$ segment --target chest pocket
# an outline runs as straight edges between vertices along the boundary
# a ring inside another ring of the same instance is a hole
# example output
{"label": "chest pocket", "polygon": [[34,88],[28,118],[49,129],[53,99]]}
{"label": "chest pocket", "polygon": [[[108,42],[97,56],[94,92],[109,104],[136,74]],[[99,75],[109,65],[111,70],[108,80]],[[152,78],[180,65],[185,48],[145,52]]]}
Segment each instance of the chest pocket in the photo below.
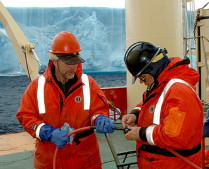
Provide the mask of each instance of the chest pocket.
{"label": "chest pocket", "polygon": [[[39,114],[44,114],[46,113],[44,97],[44,93],[45,81],[46,81],[44,76],[43,75],[39,77],[38,82],[37,97],[39,112]],[[83,88],[84,107],[84,110],[89,110],[90,108],[90,89],[88,76],[86,74],[82,74],[82,78],[81,76],[82,81],[84,84],[82,88]]]}

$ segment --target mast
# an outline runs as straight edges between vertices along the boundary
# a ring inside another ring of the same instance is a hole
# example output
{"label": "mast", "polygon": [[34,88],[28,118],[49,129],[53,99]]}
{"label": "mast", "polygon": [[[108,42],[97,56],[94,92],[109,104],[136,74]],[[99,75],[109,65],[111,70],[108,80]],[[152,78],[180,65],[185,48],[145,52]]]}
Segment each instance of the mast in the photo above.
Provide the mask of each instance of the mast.
{"label": "mast", "polygon": [[30,43],[26,36],[24,34],[14,20],[8,11],[4,6],[2,2],[0,0],[0,20],[4,26],[6,32],[10,41],[11,41],[13,47],[19,59],[19,64],[23,64],[22,65],[28,77],[32,80],[34,80],[37,76],[38,78],[38,71],[39,67],[37,61],[41,64],[36,55],[34,49],[35,49],[35,45],[32,43]]}
{"label": "mast", "polygon": [[209,10],[201,8],[196,11],[195,29],[196,49],[196,59],[197,65],[196,63],[196,68],[200,75],[199,85],[197,89],[199,91],[199,95],[200,99],[208,103],[206,107],[208,107],[209,99],[209,45],[208,47],[209,41],[209,30],[208,32],[209,26]]}
{"label": "mast", "polygon": [[[144,41],[152,43],[162,48],[166,48],[168,51],[168,57],[183,57],[183,49],[182,14],[182,0],[137,0],[126,0],[125,8],[126,22],[126,42],[127,48],[132,44],[138,41]],[[132,78],[131,73],[127,72],[127,101],[128,113],[142,100],[142,95],[145,90],[145,86],[141,85],[137,81],[134,85],[130,83]]]}

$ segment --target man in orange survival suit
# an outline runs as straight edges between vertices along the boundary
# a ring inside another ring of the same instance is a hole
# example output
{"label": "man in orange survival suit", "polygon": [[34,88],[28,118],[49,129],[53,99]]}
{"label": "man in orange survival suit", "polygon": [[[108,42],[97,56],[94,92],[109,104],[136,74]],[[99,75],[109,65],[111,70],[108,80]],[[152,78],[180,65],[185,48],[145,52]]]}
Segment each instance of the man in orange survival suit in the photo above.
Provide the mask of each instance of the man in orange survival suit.
{"label": "man in orange survival suit", "polygon": [[34,161],[34,167],[37,169],[53,169],[53,157],[56,147],[60,148],[56,161],[56,168],[69,169],[79,169],[83,168],[90,169],[100,169],[102,165],[100,157],[98,144],[95,133],[91,130],[81,133],[75,137],[72,143],[72,138],[66,137],[69,131],[92,125],[96,125],[96,131],[100,133],[112,133],[115,127],[113,122],[107,118],[109,108],[104,95],[102,91],[92,77],[82,73],[81,65],[84,61],[80,56],[79,52],[81,51],[79,43],[76,37],[72,33],[66,32],[61,32],[54,37],[49,54],[50,62],[44,74],[30,83],[27,89],[24,93],[22,97],[20,108],[16,116],[20,123],[28,133],[30,133],[36,140],[36,147]]}
{"label": "man in orange survival suit", "polygon": [[[127,140],[133,140],[137,141],[137,157],[138,167],[141,169],[149,168],[158,169],[188,169],[193,168],[184,161],[166,150],[166,148],[171,148],[192,162],[201,167],[201,142],[203,130],[203,107],[194,89],[194,87],[198,81],[199,75],[196,71],[188,66],[189,62],[189,59],[173,58],[171,59],[166,56],[167,51],[147,42],[137,42],[128,48],[125,55],[125,63],[129,71],[133,76],[133,84],[138,77],[140,83],[147,85],[147,89],[143,95],[143,101],[136,106],[129,114],[123,116],[122,121],[123,126],[129,128],[130,132],[125,135]],[[132,126],[137,123],[137,127]]]}

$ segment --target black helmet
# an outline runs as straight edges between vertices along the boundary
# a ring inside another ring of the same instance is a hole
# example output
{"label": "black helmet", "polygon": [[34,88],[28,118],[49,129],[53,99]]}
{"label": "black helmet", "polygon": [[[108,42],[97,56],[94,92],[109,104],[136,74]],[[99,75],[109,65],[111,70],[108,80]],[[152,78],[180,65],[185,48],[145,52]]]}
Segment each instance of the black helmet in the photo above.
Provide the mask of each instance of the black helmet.
{"label": "black helmet", "polygon": [[146,42],[139,42],[132,44],[127,50],[125,54],[124,60],[128,70],[133,76],[132,83],[134,83],[137,77],[141,75],[141,74],[153,60],[155,57],[161,53],[162,53],[162,49],[160,47],[156,47],[156,46],[150,43]]}

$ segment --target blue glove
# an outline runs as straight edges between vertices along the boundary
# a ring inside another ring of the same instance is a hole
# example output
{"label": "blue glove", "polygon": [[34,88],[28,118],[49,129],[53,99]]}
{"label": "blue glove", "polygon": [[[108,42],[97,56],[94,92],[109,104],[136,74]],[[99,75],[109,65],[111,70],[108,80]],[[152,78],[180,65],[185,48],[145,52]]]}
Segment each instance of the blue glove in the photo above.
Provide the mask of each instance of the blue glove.
{"label": "blue glove", "polygon": [[203,129],[203,138],[208,137],[209,135],[209,109],[207,109],[207,118],[204,124]]}
{"label": "blue glove", "polygon": [[97,133],[113,133],[113,132],[115,128],[115,123],[114,125],[113,121],[109,120],[107,116],[103,115],[98,116],[95,120],[96,130]]}
{"label": "blue glove", "polygon": [[41,128],[40,133],[40,137],[41,139],[46,141],[50,141],[55,144],[56,144],[57,148],[64,148],[66,144],[70,141],[70,138],[66,136],[68,133],[68,132],[64,130],[59,128],[60,129],[56,129],[48,125],[45,125]]}

